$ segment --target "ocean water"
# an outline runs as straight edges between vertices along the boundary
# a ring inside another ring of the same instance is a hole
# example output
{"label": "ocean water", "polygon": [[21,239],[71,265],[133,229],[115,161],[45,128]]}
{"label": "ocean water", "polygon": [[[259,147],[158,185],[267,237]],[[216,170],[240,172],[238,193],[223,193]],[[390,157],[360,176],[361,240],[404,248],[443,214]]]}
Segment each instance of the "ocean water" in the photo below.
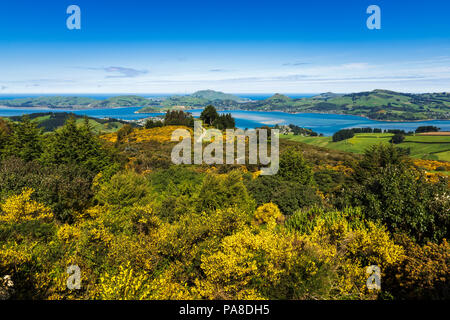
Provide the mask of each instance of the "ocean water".
{"label": "ocean water", "polygon": [[[265,125],[272,126],[276,124],[291,124],[310,129],[314,131],[328,136],[342,129],[360,127],[366,127],[386,129],[401,129],[407,131],[412,131],[421,126],[431,125],[439,127],[443,131],[450,131],[450,120],[438,120],[414,122],[393,122],[377,121],[358,116],[330,114],[306,113],[291,114],[282,112],[236,111],[218,113],[231,113],[236,120],[236,126],[239,128],[253,128]],[[200,115],[201,110],[192,110],[192,113],[195,117]]]}
{"label": "ocean water", "polygon": [[[363,117],[347,115],[325,114],[306,113],[292,114],[280,112],[237,111],[227,111],[218,113],[231,113],[236,121],[236,126],[242,129],[249,128],[254,128],[266,125],[273,126],[276,124],[292,124],[311,129],[316,132],[326,135],[330,135],[339,130],[347,128],[360,127],[368,127],[386,129],[402,129],[406,131],[411,131],[420,126],[431,125],[439,127],[444,131],[450,131],[450,120],[438,120],[414,122],[386,122],[367,119]],[[140,119],[152,116],[163,115],[162,113],[134,113],[141,107],[125,107],[123,108],[95,109],[83,110],[47,109],[25,108],[0,108],[0,116],[14,116],[32,113],[43,112],[72,112],[79,115],[85,115],[98,118],[113,118],[127,120],[133,120]],[[200,117],[201,109],[190,110],[194,117]]]}
{"label": "ocean water", "polygon": [[100,118],[113,118],[127,120],[135,120],[144,118],[152,116],[163,115],[163,113],[158,113],[138,114],[134,112],[142,108],[140,107],[124,107],[122,108],[108,108],[98,109],[76,110],[61,109],[29,108],[0,108],[0,116],[16,116],[25,114],[38,113],[59,112],[63,112],[72,113],[80,115],[86,115],[91,117]]}

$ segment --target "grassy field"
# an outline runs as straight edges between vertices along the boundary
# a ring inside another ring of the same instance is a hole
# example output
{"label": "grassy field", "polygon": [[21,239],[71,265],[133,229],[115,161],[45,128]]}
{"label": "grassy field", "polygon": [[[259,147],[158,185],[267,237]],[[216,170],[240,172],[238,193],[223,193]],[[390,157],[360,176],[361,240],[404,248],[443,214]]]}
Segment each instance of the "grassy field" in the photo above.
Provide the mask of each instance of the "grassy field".
{"label": "grassy field", "polygon": [[[89,119],[89,123],[93,131],[97,133],[108,133],[115,132],[120,129],[123,125],[122,123],[118,122],[110,122],[102,124],[92,119]],[[84,123],[84,119],[77,119],[76,122],[78,125],[82,125]]]}
{"label": "grassy field", "polygon": [[[388,133],[378,134],[362,133],[364,134],[357,134],[352,138],[347,140],[336,142],[332,142],[332,137],[306,137],[298,135],[296,136],[291,134],[280,136],[283,138],[310,144],[317,146],[336,150],[356,153],[360,154],[364,152],[369,146],[380,143],[388,143],[393,135]],[[411,157],[420,159],[435,160],[450,161],[450,136],[433,136],[418,135],[414,136],[407,136],[404,142],[396,146],[403,148],[409,148]]]}

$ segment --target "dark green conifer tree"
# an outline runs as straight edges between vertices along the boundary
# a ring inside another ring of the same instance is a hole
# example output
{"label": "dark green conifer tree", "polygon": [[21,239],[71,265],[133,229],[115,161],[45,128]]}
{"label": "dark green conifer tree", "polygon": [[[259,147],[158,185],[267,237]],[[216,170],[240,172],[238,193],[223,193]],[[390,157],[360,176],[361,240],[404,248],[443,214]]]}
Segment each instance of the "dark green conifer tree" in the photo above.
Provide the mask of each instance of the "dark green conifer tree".
{"label": "dark green conifer tree", "polygon": [[37,127],[36,123],[31,121],[28,115],[24,115],[21,120],[21,121],[12,125],[12,130],[11,135],[5,147],[4,157],[13,156],[20,158],[26,161],[31,161],[35,159],[39,158],[42,152],[42,143],[41,138],[42,130]]}

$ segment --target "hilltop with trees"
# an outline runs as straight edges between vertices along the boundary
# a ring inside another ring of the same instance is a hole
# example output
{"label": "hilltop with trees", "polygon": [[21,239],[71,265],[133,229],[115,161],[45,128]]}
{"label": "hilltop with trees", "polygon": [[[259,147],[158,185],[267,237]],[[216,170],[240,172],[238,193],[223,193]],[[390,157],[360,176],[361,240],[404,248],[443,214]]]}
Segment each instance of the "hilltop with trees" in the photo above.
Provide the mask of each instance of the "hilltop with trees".
{"label": "hilltop with trees", "polygon": [[235,127],[235,121],[231,114],[219,114],[214,106],[210,105],[209,105],[201,112],[200,116],[200,120],[202,120],[206,125],[213,126],[216,128],[223,130],[224,129],[231,129]]}

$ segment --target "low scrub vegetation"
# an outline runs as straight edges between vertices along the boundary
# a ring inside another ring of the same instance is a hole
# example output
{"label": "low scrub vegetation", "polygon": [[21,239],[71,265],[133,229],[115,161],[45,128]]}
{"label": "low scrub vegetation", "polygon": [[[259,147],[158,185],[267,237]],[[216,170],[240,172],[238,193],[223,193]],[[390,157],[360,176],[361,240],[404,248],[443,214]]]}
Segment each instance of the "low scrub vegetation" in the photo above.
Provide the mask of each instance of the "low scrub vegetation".
{"label": "low scrub vegetation", "polygon": [[[448,299],[450,247],[447,241],[450,222],[450,195],[447,177],[429,180],[425,171],[448,165],[440,162],[414,162],[400,149],[391,144],[376,144],[360,155],[326,149],[285,139],[280,140],[280,171],[274,176],[261,176],[258,165],[176,165],[171,164],[170,153],[174,143],[170,141],[171,131],[181,126],[157,126],[150,128],[124,128],[119,132],[98,136],[89,127],[88,123],[78,124],[72,119],[55,131],[43,135],[34,122],[25,120],[15,125],[0,122],[0,276],[8,285],[0,284],[0,293],[12,299]],[[376,264],[381,270],[382,290],[368,290],[366,268]],[[69,265],[78,265],[81,271],[81,290],[69,290],[66,285]]]}

